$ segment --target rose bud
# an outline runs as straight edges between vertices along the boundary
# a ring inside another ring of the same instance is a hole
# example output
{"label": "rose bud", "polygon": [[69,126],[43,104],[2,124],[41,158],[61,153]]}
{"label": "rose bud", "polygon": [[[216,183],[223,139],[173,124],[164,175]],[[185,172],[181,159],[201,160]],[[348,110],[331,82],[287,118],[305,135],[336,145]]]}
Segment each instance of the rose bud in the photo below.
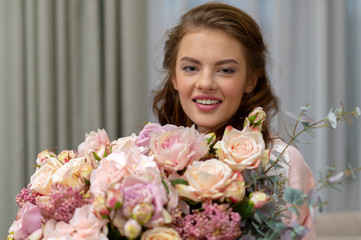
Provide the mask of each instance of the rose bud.
{"label": "rose bud", "polygon": [[268,203],[269,199],[269,196],[263,192],[252,192],[250,196],[250,203],[252,203],[256,209],[263,207],[264,205]]}
{"label": "rose bud", "polygon": [[149,203],[142,203],[135,206],[132,211],[131,217],[136,220],[141,224],[143,225],[149,221],[154,211],[154,207]]}
{"label": "rose bud", "polygon": [[125,236],[129,238],[129,239],[133,239],[137,238],[140,235],[142,228],[141,226],[136,220],[132,219],[127,220],[127,221],[124,226],[124,232]]}

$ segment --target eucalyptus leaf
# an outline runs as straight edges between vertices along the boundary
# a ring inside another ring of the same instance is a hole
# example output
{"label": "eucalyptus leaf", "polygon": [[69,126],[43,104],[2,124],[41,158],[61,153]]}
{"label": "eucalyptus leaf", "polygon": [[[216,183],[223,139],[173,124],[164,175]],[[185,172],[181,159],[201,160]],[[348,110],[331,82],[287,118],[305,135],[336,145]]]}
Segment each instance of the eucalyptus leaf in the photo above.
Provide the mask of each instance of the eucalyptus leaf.
{"label": "eucalyptus leaf", "polygon": [[291,204],[296,204],[294,205],[301,206],[303,204],[304,200],[303,192],[300,190],[288,187],[288,188],[285,189],[284,194],[283,196],[286,201]]}

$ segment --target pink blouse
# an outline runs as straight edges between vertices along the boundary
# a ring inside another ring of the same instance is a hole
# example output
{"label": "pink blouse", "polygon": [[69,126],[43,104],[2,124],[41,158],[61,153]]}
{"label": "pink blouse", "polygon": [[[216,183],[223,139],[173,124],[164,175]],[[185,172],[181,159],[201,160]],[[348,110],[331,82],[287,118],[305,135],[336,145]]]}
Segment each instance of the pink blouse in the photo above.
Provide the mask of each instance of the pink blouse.
{"label": "pink blouse", "polygon": [[[292,146],[289,146],[284,156],[284,157],[289,164],[288,179],[288,186],[297,189],[301,190],[305,193],[308,193],[311,189],[315,187],[314,178],[313,174],[311,170],[305,161],[302,155],[299,150]],[[311,230],[302,240],[312,240],[316,239],[315,224],[311,213],[306,205],[304,205],[299,208],[300,217],[298,220],[299,223],[307,227]],[[286,143],[279,139],[273,141],[274,147],[272,148],[279,147],[283,148],[286,147]],[[293,213],[289,213],[292,219],[286,219],[285,223],[288,223],[297,220],[297,215]]]}

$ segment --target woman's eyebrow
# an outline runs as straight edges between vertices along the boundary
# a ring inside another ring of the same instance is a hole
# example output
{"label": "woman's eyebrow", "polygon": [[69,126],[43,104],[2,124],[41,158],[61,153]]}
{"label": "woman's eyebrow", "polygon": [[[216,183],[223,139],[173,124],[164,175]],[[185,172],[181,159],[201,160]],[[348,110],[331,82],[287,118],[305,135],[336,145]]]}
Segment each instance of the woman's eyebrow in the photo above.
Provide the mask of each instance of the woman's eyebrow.
{"label": "woman's eyebrow", "polygon": [[226,60],[217,61],[215,64],[215,66],[221,65],[229,63],[233,63],[238,64],[238,62],[234,59],[224,59]]}
{"label": "woman's eyebrow", "polygon": [[182,61],[187,61],[197,64],[201,64],[199,60],[195,59],[194,58],[185,56],[186,57],[183,57],[179,60]]}

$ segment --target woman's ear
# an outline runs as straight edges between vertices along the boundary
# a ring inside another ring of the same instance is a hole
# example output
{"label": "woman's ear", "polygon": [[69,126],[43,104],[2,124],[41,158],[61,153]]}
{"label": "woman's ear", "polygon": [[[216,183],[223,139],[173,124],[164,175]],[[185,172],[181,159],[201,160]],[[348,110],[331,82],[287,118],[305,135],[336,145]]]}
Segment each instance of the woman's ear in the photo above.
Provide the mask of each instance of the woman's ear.
{"label": "woman's ear", "polygon": [[252,92],[257,84],[259,75],[257,72],[257,74],[253,74],[248,80],[246,84],[245,93],[247,93],[247,94]]}
{"label": "woman's ear", "polygon": [[172,81],[174,89],[178,91],[178,87],[177,82],[175,75],[172,76]]}

